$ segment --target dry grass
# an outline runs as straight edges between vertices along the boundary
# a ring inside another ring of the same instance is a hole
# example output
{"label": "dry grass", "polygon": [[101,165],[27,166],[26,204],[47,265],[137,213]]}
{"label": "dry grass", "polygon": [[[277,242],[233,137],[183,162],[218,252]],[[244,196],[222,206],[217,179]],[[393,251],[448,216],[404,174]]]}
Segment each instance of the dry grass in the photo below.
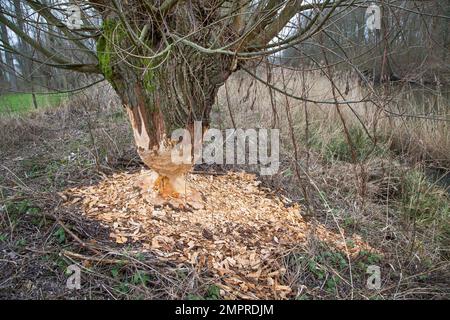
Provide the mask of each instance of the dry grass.
{"label": "dry grass", "polygon": [[[400,299],[419,298],[430,299],[449,298],[448,271],[448,194],[424,176],[424,161],[414,164],[414,160],[432,159],[441,166],[445,166],[448,142],[448,132],[442,122],[410,118],[388,118],[367,105],[354,105],[367,129],[379,139],[376,148],[346,106],[341,108],[357,150],[355,164],[343,132],[341,120],[333,105],[305,104],[299,101],[274,93],[274,102],[278,117],[275,126],[282,128],[282,163],[279,173],[262,179],[263,185],[278,197],[284,195],[299,204],[306,221],[317,220],[335,233],[357,234],[383,254],[364,253],[349,261],[342,251],[335,250],[311,235],[302,246],[291,248],[276,260],[287,270],[280,280],[292,289],[293,297],[300,299],[355,298]],[[207,269],[161,260],[151,252],[144,252],[141,244],[118,244],[110,239],[110,227],[62,206],[63,199],[57,193],[70,188],[88,188],[123,171],[137,169],[142,165],[132,147],[132,136],[126,119],[114,95],[104,88],[96,88],[91,92],[73,98],[68,105],[15,118],[2,119],[2,135],[0,177],[0,211],[0,297],[5,298],[69,298],[84,299],[221,298],[220,290],[211,280],[211,272]],[[236,125],[242,127],[265,127],[273,125],[273,110],[268,89],[240,74],[227,83],[231,110]],[[294,94],[307,96],[311,99],[333,99],[327,80],[311,74],[303,86],[300,75],[286,73],[284,78],[297,80],[287,85]],[[65,289],[66,267],[74,262],[83,269],[82,289],[76,292]],[[213,117],[218,125],[227,128],[232,126],[225,93],[222,88]],[[366,267],[375,264],[382,268],[382,290],[368,290],[366,286]],[[352,79],[345,99],[358,99],[363,92]],[[291,131],[290,122],[299,154],[295,160]],[[343,76],[338,82],[344,93],[347,80]],[[277,86],[283,86],[279,74],[274,74]],[[286,106],[291,112],[291,123],[286,115]],[[440,117],[444,116],[445,108],[440,105]],[[420,150],[411,148],[421,144]]]}
{"label": "dry grass", "polygon": [[[423,96],[421,103],[393,87],[388,88],[390,94],[380,92],[385,96],[383,108],[390,112],[384,112],[372,102],[358,103],[340,106],[341,118],[334,104],[304,102],[283,96],[244,74],[239,72],[227,83],[228,99],[224,87],[219,93],[216,123],[224,127],[233,126],[232,117],[237,127],[277,127],[282,131],[282,165],[278,174],[271,177],[262,177],[266,184],[309,207],[311,214],[331,228],[356,232],[388,254],[389,258],[384,260],[396,269],[403,269],[414,280],[425,270],[444,278],[448,276],[447,272],[439,273],[431,270],[448,266],[450,206],[450,198],[448,192],[448,175],[450,163],[450,132],[447,121],[437,121],[432,118],[449,119],[448,103],[440,96]],[[313,100],[334,101],[330,82],[326,77],[312,73],[304,75],[290,71],[283,75],[278,71],[273,71],[273,82],[278,88],[283,89],[283,76],[289,93]],[[354,76],[345,74],[333,79],[343,96],[338,96],[338,100],[360,100],[367,97],[368,87],[362,87]],[[410,290],[420,292],[415,281],[405,281],[400,280],[395,297],[410,297]],[[424,277],[422,285],[448,292],[448,282],[442,287],[432,275]],[[437,173],[443,188],[426,174],[429,167],[438,167]],[[427,114],[427,118],[403,116],[393,116],[392,112],[397,114],[420,115]],[[432,289],[426,288],[421,297],[433,297]],[[258,70],[259,77],[266,79],[265,70]],[[297,147],[297,158],[292,138],[294,137]],[[385,270],[396,278],[394,270]],[[291,122],[287,115],[287,108],[291,114]]]}
{"label": "dry grass", "polygon": [[[377,103],[364,102],[339,105],[345,124],[349,128],[356,127],[360,129],[365,128],[377,141],[385,144],[391,149],[416,161],[428,160],[442,167],[450,167],[450,121],[449,100],[444,95],[432,90],[420,90],[415,87],[395,85],[380,90],[376,88],[376,96],[368,86],[362,86],[358,76],[346,73],[335,76],[333,80],[337,88],[337,101],[358,101],[372,99]],[[314,138],[320,136],[321,144],[320,153],[325,154],[323,147],[343,133],[343,122],[334,104],[306,102],[287,97],[250,77],[242,71],[228,79],[227,88],[229,92],[227,102],[225,86],[220,89],[215,118],[217,124],[232,127],[233,123],[230,116],[229,104],[236,127],[270,127],[275,126],[283,131],[285,137],[289,137],[289,128],[285,109],[288,105],[294,119],[293,128],[297,139],[305,145],[314,147]],[[272,82],[278,89],[285,89],[291,94],[311,100],[334,102],[331,81],[317,72],[303,73],[284,70],[284,76],[279,69],[272,71]],[[265,80],[268,79],[263,69],[258,71],[258,75]],[[309,131],[305,132],[307,122]]]}

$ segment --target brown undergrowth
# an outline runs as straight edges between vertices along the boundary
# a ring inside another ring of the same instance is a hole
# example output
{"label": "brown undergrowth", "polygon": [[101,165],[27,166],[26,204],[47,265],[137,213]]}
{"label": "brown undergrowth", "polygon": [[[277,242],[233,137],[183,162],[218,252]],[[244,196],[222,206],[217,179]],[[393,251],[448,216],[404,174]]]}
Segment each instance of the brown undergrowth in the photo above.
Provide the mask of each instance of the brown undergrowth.
{"label": "brown undergrowth", "polygon": [[[253,168],[224,168],[197,167],[189,180],[203,195],[203,207],[182,209],[154,202],[150,194],[143,194],[134,184],[141,175],[142,165],[132,146],[132,137],[125,116],[106,90],[71,99],[71,105],[26,116],[3,119],[0,169],[0,297],[4,299],[94,299],[218,299],[244,297],[258,298],[267,297],[298,299],[408,299],[413,298],[436,299],[449,297],[448,270],[448,198],[444,190],[427,179],[421,164],[409,165],[382,145],[379,151],[357,164],[348,161],[348,149],[340,138],[310,134],[309,140],[303,140],[301,122],[295,136],[303,142],[298,161],[305,170],[297,180],[291,149],[283,150],[279,173],[270,177],[256,177],[240,171],[246,169],[249,173]],[[66,287],[67,267],[74,264],[81,268],[81,290],[71,290]],[[368,267],[374,265],[381,268],[381,288],[373,291],[366,286]],[[367,139],[357,140],[360,146],[366,146]],[[360,148],[362,157],[368,154],[366,148]],[[282,144],[290,140],[282,135]],[[302,185],[309,196],[305,200]]]}

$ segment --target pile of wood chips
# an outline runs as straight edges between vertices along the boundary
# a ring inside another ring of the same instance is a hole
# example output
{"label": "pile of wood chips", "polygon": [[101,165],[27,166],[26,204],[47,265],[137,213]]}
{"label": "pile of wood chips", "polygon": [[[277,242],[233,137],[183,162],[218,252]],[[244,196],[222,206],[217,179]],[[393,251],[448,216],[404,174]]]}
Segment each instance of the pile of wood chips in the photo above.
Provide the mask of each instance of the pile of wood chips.
{"label": "pile of wood chips", "polygon": [[229,173],[225,175],[200,175],[192,174],[188,176],[188,185],[202,195],[204,204],[198,209],[185,210],[155,202],[153,192],[144,192],[136,186],[144,175],[149,175],[149,170],[134,173],[121,173],[110,176],[98,184],[86,187],[69,189],[64,192],[67,197],[66,205],[82,206],[83,214],[89,218],[97,220],[112,230],[110,236],[118,243],[141,242],[145,250],[151,251],[163,259],[182,264],[190,264],[199,270],[205,268],[213,275],[213,282],[221,288],[221,293],[224,298],[271,299],[280,299],[289,298],[294,292],[282,281],[285,270],[282,266],[280,257],[288,251],[305,243],[308,237],[313,236],[335,248],[351,255],[355,255],[361,250],[372,250],[357,235],[350,238],[354,245],[348,249],[341,235],[329,231],[317,223],[306,222],[301,215],[300,208],[296,204],[287,206],[287,199],[273,195],[266,189],[259,187],[259,182],[254,175],[245,173]]}

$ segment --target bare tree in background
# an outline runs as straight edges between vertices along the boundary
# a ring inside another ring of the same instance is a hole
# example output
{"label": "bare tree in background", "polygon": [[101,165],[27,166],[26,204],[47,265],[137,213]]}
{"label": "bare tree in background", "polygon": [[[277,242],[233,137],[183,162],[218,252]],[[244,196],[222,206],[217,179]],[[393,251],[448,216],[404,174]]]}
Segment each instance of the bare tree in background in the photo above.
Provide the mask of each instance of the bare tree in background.
{"label": "bare tree in background", "polygon": [[[10,84],[10,88],[14,91],[17,90],[17,81],[16,72],[14,64],[14,58],[12,52],[9,50],[5,50],[4,53],[5,57],[5,61],[2,63],[4,72],[5,80],[8,79]],[[6,49],[11,47],[9,39],[8,32],[6,25],[0,24],[1,41],[3,45]]]}

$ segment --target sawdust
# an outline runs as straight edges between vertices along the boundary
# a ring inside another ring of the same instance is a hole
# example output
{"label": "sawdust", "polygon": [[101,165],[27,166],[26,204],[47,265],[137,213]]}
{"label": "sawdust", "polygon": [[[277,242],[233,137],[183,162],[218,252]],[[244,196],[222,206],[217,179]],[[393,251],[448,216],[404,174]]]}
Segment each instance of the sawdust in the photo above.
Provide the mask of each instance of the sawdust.
{"label": "sawdust", "polygon": [[[202,204],[194,208],[178,200],[178,205],[164,205],[151,190],[145,191],[137,187],[144,177],[151,175],[149,170],[136,173],[121,173],[112,175],[96,185],[67,190],[63,193],[67,198],[66,205],[81,205],[84,215],[100,222],[110,228],[111,232],[110,236],[118,243],[140,242],[145,250],[151,251],[163,259],[182,264],[190,264],[199,269],[206,268],[212,275],[214,283],[221,288],[222,297],[229,298],[268,299],[273,298],[282,299],[290,297],[292,293],[290,287],[283,283],[283,275],[285,270],[280,263],[280,257],[288,251],[305,243],[312,236],[353,257],[362,249],[369,251],[373,250],[357,236],[348,237],[345,241],[342,235],[331,232],[319,224],[305,221],[302,217],[300,207],[296,204],[290,204],[288,199],[271,194],[268,190],[259,187],[259,182],[254,175],[245,173],[229,173],[221,176],[205,175],[188,175],[188,185],[202,195]],[[348,238],[352,240],[353,246],[347,249],[345,242]]]}

